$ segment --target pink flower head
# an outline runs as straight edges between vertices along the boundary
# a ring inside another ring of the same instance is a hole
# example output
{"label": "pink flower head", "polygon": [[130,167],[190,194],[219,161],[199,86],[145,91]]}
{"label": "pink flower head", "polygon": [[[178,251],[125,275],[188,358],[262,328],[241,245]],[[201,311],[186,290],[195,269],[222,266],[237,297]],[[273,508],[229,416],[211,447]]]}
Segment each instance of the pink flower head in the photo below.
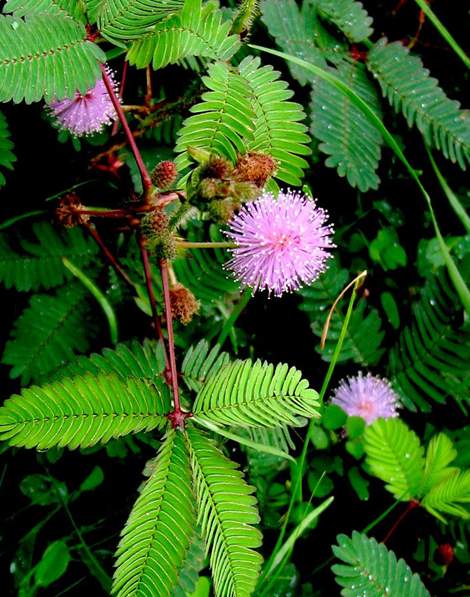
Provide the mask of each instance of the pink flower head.
{"label": "pink flower head", "polygon": [[326,251],[334,246],[331,240],[332,227],[325,225],[328,216],[325,211],[317,207],[315,201],[300,193],[288,190],[287,192],[279,192],[277,199],[270,193],[265,192],[256,200],[245,204],[229,222],[229,230],[225,234],[238,245],[232,251],[233,258],[226,264],[244,286],[251,287],[254,291],[265,289],[277,296],[296,290],[301,286],[313,282],[326,268],[326,262],[331,255]]}
{"label": "pink flower head", "polygon": [[73,98],[56,101],[52,101],[49,105],[49,109],[61,127],[69,131],[76,136],[83,136],[101,131],[104,125],[111,123],[116,117],[116,113],[104,83],[101,78],[96,81],[95,86],[84,93],[76,92]]}
{"label": "pink flower head", "polygon": [[332,399],[332,403],[338,405],[350,416],[357,416],[362,417],[368,425],[379,418],[389,418],[398,416],[397,409],[399,406],[399,400],[398,396],[394,391],[389,381],[377,376],[373,376],[369,373],[365,376],[360,372],[357,376],[348,378],[341,381]]}

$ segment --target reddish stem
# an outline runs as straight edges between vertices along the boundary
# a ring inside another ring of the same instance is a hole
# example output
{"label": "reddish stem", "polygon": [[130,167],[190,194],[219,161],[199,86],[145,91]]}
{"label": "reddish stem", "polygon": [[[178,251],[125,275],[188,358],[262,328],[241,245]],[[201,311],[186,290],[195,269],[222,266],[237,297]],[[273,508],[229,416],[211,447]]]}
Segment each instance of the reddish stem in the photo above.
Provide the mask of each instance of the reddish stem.
{"label": "reddish stem", "polygon": [[102,78],[122,126],[128,142],[130,146],[137,164],[141,177],[144,190],[144,195],[147,197],[152,186],[151,178],[146,167],[129,126],[123,110],[114,90],[113,83],[112,83],[104,65],[101,65],[102,74]]}
{"label": "reddish stem", "polygon": [[117,219],[127,218],[131,215],[129,211],[121,209],[112,209],[104,211],[99,210],[85,209],[80,208],[76,211],[81,214],[94,217],[109,218],[119,218]]}
{"label": "reddish stem", "polygon": [[[125,60],[123,66],[122,74],[121,79],[119,90],[119,98],[122,100],[126,82],[128,66],[128,64],[127,60]],[[118,130],[118,121],[115,121],[112,128],[111,135],[112,136],[116,135],[116,134]]]}
{"label": "reddish stem", "polygon": [[179,398],[178,378],[176,362],[173,327],[173,320],[170,297],[168,266],[167,260],[163,259],[159,262],[163,288],[163,292],[165,313],[168,336],[169,353],[171,373],[171,379],[173,391],[174,403],[174,410],[168,417],[174,428],[183,426],[185,418],[190,415],[182,411]]}
{"label": "reddish stem", "polygon": [[85,225],[91,235],[100,248],[101,250],[117,273],[120,275],[123,280],[133,288],[135,288],[135,285],[113,254],[104,242],[94,225],[87,222]]}
{"label": "reddish stem", "polygon": [[139,233],[138,237],[138,241],[145,277],[147,291],[151,308],[154,325],[158,340],[162,342],[165,364],[165,369],[164,376],[169,385],[171,381],[171,372],[163,334],[162,330],[160,317],[157,310],[156,300],[153,287],[151,269],[149,259],[149,257],[144,238]]}
{"label": "reddish stem", "polygon": [[406,508],[395,521],[387,533],[382,542],[385,544],[393,535],[401,523],[408,515],[412,511],[420,506],[419,502],[415,500],[411,500],[408,504]]}

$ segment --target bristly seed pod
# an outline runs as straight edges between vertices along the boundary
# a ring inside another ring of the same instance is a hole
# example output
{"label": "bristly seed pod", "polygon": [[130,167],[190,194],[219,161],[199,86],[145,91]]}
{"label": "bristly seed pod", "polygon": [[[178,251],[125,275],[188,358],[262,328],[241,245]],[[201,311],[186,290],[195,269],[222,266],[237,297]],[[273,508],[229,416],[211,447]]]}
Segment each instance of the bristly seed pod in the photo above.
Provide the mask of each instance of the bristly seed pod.
{"label": "bristly seed pod", "polygon": [[79,213],[82,208],[83,210],[83,205],[81,204],[79,196],[75,193],[69,193],[60,199],[58,206],[56,209],[55,214],[57,221],[67,228],[71,228],[77,226],[82,225],[89,222],[90,218],[88,215]]}
{"label": "bristly seed pod", "polygon": [[244,155],[240,155],[234,172],[234,176],[237,180],[245,182],[251,182],[255,184],[260,188],[264,187],[267,181],[277,170],[277,162],[270,155],[258,152],[250,152]]}
{"label": "bristly seed pod", "polygon": [[169,160],[165,160],[158,163],[155,167],[151,175],[152,182],[157,188],[161,190],[165,190],[169,188],[176,180],[177,176],[177,171],[176,166],[174,162]]}
{"label": "bristly seed pod", "polygon": [[155,209],[155,211],[150,212],[143,217],[141,222],[141,226],[142,232],[145,236],[149,238],[155,235],[160,235],[168,231],[169,227],[169,219],[166,213],[161,209]]}
{"label": "bristly seed pod", "polygon": [[209,160],[207,164],[203,169],[202,176],[205,178],[224,179],[230,176],[233,171],[233,166],[229,161],[222,157],[212,156]]}
{"label": "bristly seed pod", "polygon": [[185,325],[191,322],[192,318],[199,311],[199,303],[192,292],[181,284],[177,282],[170,290],[170,300],[172,313],[175,318]]}

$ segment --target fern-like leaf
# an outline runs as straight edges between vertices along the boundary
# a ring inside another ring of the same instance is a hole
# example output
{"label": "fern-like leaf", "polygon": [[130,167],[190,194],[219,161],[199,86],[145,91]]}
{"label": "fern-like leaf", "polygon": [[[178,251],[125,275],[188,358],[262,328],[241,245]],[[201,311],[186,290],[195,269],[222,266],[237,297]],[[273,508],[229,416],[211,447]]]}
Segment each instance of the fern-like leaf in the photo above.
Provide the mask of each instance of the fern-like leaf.
{"label": "fern-like leaf", "polygon": [[161,20],[171,14],[179,12],[183,5],[183,0],[103,0],[97,12],[97,22],[99,30],[106,39],[118,45],[122,45],[122,41],[137,39],[146,33]]}
{"label": "fern-like leaf", "polygon": [[[158,22],[153,29],[142,37],[131,46],[127,56],[130,64],[143,68],[152,63],[154,70],[156,70],[190,56],[206,57],[215,60],[229,60],[238,49],[240,44],[238,36],[229,34],[231,23],[222,19],[222,14],[212,3],[208,3],[203,6],[201,0],[185,0],[181,12]],[[154,1],[145,0],[150,4],[155,5]],[[141,4],[140,0],[134,4]]]}
{"label": "fern-like leaf", "polygon": [[403,328],[398,341],[389,354],[390,377],[402,396],[402,401],[405,406],[413,410],[430,411],[432,402],[445,403],[449,396],[457,400],[464,410],[470,399],[470,370],[468,366],[470,358],[470,331],[461,327],[461,314],[456,293],[446,273],[441,271],[427,282],[423,289],[419,300],[412,307],[412,319],[411,324]]}
{"label": "fern-like leaf", "polygon": [[[365,299],[361,299],[357,304],[349,323],[339,360],[344,361],[351,360],[362,365],[373,365],[379,361],[384,351],[382,344],[385,335],[380,317],[376,309],[370,307]],[[312,331],[319,339],[322,335],[329,308],[346,285],[348,280],[348,271],[340,268],[337,262],[333,261],[327,271],[310,286],[304,287],[299,293],[302,297],[301,310],[305,311],[310,320]],[[329,327],[325,347],[323,351],[318,345],[316,349],[325,361],[331,361],[343,325],[345,316],[345,312],[339,304],[333,313]]]}
{"label": "fern-like leaf", "polygon": [[425,496],[432,487],[457,470],[455,467],[448,467],[448,464],[456,458],[457,454],[452,442],[445,434],[441,433],[433,436],[427,447],[425,461],[425,465],[422,486],[420,493]]}
{"label": "fern-like leaf", "polygon": [[[14,146],[10,138],[10,134],[7,121],[2,112],[0,112],[0,166],[13,171],[13,163],[17,160],[12,150]],[[0,187],[5,186],[6,180],[2,172],[0,170]]]}
{"label": "fern-like leaf", "polygon": [[37,242],[32,242],[23,237],[18,241],[24,253],[20,253],[13,249],[6,234],[0,234],[0,281],[8,288],[14,288],[20,291],[36,290],[42,287],[46,289],[52,288],[61,284],[73,276],[68,269],[64,267],[62,258],[67,257],[81,268],[90,262],[96,254],[97,250],[95,243],[89,238],[85,237],[81,229],[75,228],[59,233],[48,223],[42,222],[33,226],[33,232]]}
{"label": "fern-like leaf", "polygon": [[424,497],[421,503],[424,508],[439,519],[445,522],[444,514],[456,516],[466,519],[470,519],[470,507],[466,504],[470,504],[470,470],[464,471],[449,469],[451,472],[439,482],[432,487]]}
{"label": "fern-like leaf", "polygon": [[223,455],[210,439],[194,428],[188,428],[187,434],[193,472],[195,493],[198,505],[198,521],[210,561],[216,597],[245,597],[252,594],[259,574],[262,558],[254,549],[261,545],[261,533],[252,526],[259,521],[256,505],[256,499],[252,496],[253,488],[247,485],[243,479],[242,473],[237,470],[237,465]]}
{"label": "fern-like leaf", "polygon": [[251,93],[251,101],[255,116],[252,126],[253,133],[246,143],[246,150],[265,152],[275,158],[279,164],[275,177],[280,180],[296,186],[300,186],[304,171],[309,165],[302,156],[310,154],[308,129],[302,122],[305,118],[305,114],[301,105],[287,100],[293,96],[293,92],[288,89],[288,84],[278,78],[280,73],[269,66],[260,66],[260,58],[246,57],[239,66],[239,71],[241,75],[248,83]]}
{"label": "fern-like leaf", "polygon": [[123,380],[115,375],[103,375],[95,376],[88,374],[83,376],[62,380],[43,386],[33,386],[7,400],[0,410],[0,440],[7,441],[10,445],[30,448],[47,449],[55,446],[72,448],[87,447],[132,433],[162,428],[166,423],[166,415],[169,410],[169,402],[166,394],[161,394],[156,387],[145,381],[134,379]]}
{"label": "fern-like leaf", "polygon": [[373,32],[372,26],[372,18],[368,15],[361,2],[353,0],[313,0],[321,17],[335,25],[350,41],[356,43],[361,42],[368,38]]}
{"label": "fern-like leaf", "polygon": [[22,17],[34,14],[46,13],[55,16],[59,15],[64,16],[70,16],[78,20],[82,20],[86,8],[84,0],[7,0],[3,10],[4,13],[13,13],[17,17]]}
{"label": "fern-like leaf", "polygon": [[211,350],[208,342],[202,339],[198,344],[191,346],[186,353],[181,368],[181,372],[185,381],[189,388],[197,392],[201,389],[206,380],[213,375],[230,362],[230,358],[227,352],[220,352],[220,345],[215,345]]}
{"label": "fern-like leaf", "polygon": [[365,594],[369,597],[382,597],[387,594],[393,597],[431,597],[418,575],[414,574],[403,559],[398,560],[395,554],[384,545],[361,533],[354,531],[351,537],[344,535],[338,535],[337,539],[338,545],[333,546],[334,556],[344,563],[332,565],[332,570],[335,575],[335,580],[342,588],[341,595],[345,597],[355,597]]}
{"label": "fern-like leaf", "polygon": [[156,458],[154,471],[146,482],[139,497],[121,534],[121,540],[116,554],[117,558],[112,593],[122,597],[136,597],[141,595],[170,596],[178,580],[178,570],[183,564],[194,532],[195,520],[191,473],[188,449],[182,432],[170,429]]}
{"label": "fern-like leaf", "polygon": [[371,425],[367,427],[364,433],[365,447],[368,465],[373,474],[387,483],[386,488],[398,499],[406,501],[416,498],[419,494],[422,482],[424,466],[424,451],[416,434],[400,419],[391,418],[377,420]]}
{"label": "fern-like leaf", "polygon": [[7,341],[1,363],[11,366],[10,374],[11,378],[21,377],[22,386],[28,384],[31,380],[36,383],[44,380],[50,372],[72,360],[76,354],[87,351],[90,331],[89,326],[83,325],[88,310],[83,287],[74,285],[67,288],[59,290],[55,296],[41,295],[36,295],[32,297],[30,304],[16,321],[11,340]]}
{"label": "fern-like leaf", "polygon": [[286,364],[279,364],[275,367],[267,363],[236,360],[208,379],[199,392],[193,407],[193,412],[199,419],[212,421],[224,425],[236,425],[242,427],[276,427],[288,424],[296,426],[302,423],[297,417],[307,417],[318,416],[319,401],[317,392],[309,387],[308,381],[302,378],[302,373],[294,367],[289,368]]}
{"label": "fern-like leaf", "polygon": [[[196,147],[212,153],[224,156],[235,162],[239,153],[245,153],[246,149],[244,139],[252,137],[252,124],[255,118],[254,112],[250,103],[250,89],[247,81],[224,63],[214,63],[209,69],[208,76],[203,77],[204,84],[211,90],[202,95],[202,101],[191,108],[194,115],[186,119],[180,132],[178,142],[175,149],[177,153],[186,152],[187,147]],[[179,170],[183,170],[190,163],[188,156],[184,153],[177,158],[176,162]]]}
{"label": "fern-like leaf", "polygon": [[123,343],[117,345],[112,349],[106,348],[100,353],[94,353],[87,357],[83,356],[79,357],[64,367],[54,375],[54,379],[58,379],[91,373],[95,375],[102,373],[113,373],[123,378],[130,377],[149,380],[156,383],[164,370],[165,364],[162,344],[153,340],[145,339],[142,343],[133,339],[128,345]]}
{"label": "fern-like leaf", "polygon": [[[303,11],[300,11],[295,0],[261,0],[262,20],[280,48],[285,52],[312,63],[320,67],[326,67],[326,62],[320,49],[315,43],[312,20],[306,13],[308,3],[304,3]],[[300,66],[289,62],[288,66],[294,78],[298,80],[302,86],[312,81],[312,74]]]}
{"label": "fern-like leaf", "polygon": [[368,55],[367,65],[379,82],[383,93],[397,112],[402,111],[410,127],[416,125],[428,144],[442,151],[445,156],[453,162],[457,162],[463,170],[470,161],[470,118],[467,112],[460,110],[460,105],[457,101],[449,99],[438,85],[438,81],[429,76],[429,71],[424,68],[420,58],[410,54],[408,49],[398,42],[387,44],[385,39],[376,43]]}
{"label": "fern-like leaf", "polygon": [[[320,141],[319,148],[329,156],[325,162],[328,167],[336,167],[339,176],[346,177],[350,185],[364,192],[370,189],[377,189],[380,181],[376,172],[380,161],[382,137],[375,127],[345,94],[323,79],[316,79],[313,84],[311,105],[312,119],[311,134]],[[357,93],[380,118],[381,113],[379,100],[375,89],[369,80],[363,65],[349,61],[343,61],[335,68],[330,68],[331,72]]]}
{"label": "fern-like leaf", "polygon": [[23,19],[12,16],[0,16],[0,102],[12,101],[16,103],[23,101],[30,103],[44,99],[48,101],[73,96],[76,90],[83,92],[92,87],[100,76],[99,62],[104,62],[105,56],[99,47],[87,39],[87,35],[84,25],[64,15],[52,15],[43,13],[29,16]]}

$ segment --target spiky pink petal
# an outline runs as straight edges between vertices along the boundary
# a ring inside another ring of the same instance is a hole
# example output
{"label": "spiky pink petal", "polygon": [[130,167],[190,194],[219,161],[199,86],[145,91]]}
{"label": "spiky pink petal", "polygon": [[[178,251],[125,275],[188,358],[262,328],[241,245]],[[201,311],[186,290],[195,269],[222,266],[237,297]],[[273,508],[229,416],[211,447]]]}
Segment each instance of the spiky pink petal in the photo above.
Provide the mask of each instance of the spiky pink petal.
{"label": "spiky pink petal", "polygon": [[67,130],[76,136],[80,136],[87,135],[101,131],[103,127],[116,119],[116,113],[103,81],[100,77],[93,88],[84,93],[76,92],[72,98],[68,98],[58,101],[52,101],[48,107],[58,123],[60,127]]}
{"label": "spiky pink petal", "polygon": [[245,204],[229,222],[229,229],[225,234],[238,245],[232,250],[233,258],[226,264],[243,286],[250,287],[255,291],[265,289],[277,296],[296,290],[303,285],[310,284],[326,269],[327,260],[331,256],[327,251],[334,246],[331,239],[332,227],[326,224],[328,214],[322,209],[317,207],[315,201],[300,193],[288,190],[279,192],[277,199],[270,193],[265,192],[256,200]]}
{"label": "spiky pink petal", "polygon": [[338,405],[350,416],[357,416],[362,417],[368,425],[379,418],[389,418],[398,416],[397,409],[399,406],[399,397],[393,389],[389,381],[377,376],[373,376],[369,373],[364,377],[361,371],[356,377],[349,377],[341,381],[332,398],[332,403]]}

